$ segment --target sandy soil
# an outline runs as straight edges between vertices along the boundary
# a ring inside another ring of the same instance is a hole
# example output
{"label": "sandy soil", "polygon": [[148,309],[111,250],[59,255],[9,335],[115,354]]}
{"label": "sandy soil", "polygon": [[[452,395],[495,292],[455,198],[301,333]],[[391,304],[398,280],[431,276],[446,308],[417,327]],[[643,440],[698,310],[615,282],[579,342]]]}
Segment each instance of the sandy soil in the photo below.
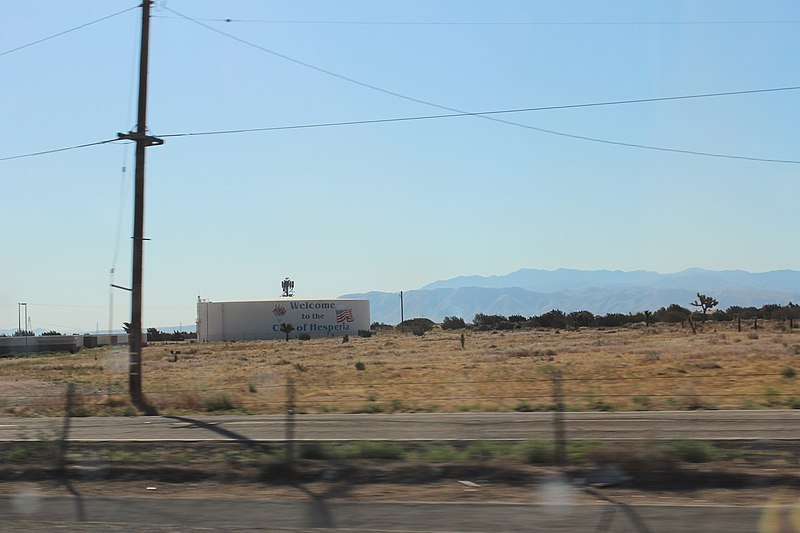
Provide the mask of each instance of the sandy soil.
{"label": "sandy soil", "polygon": [[[800,329],[788,330],[783,323],[761,323],[759,330],[736,331],[735,323],[708,323],[696,336],[678,324],[570,331],[544,330],[520,330],[501,332],[467,332],[465,349],[460,348],[460,332],[435,330],[423,336],[380,332],[369,338],[333,339],[196,344],[153,344],[144,351],[144,389],[149,400],[164,414],[231,411],[271,414],[285,410],[288,378],[293,379],[297,412],[313,412],[484,411],[549,409],[553,401],[553,370],[562,373],[565,406],[575,410],[618,410],[800,407],[800,390],[795,369],[800,351]],[[127,397],[127,355],[123,348],[89,350],[75,355],[63,354],[0,360],[0,406],[8,413],[24,416],[61,414],[66,382],[78,385],[79,407],[86,414],[132,414]]]}

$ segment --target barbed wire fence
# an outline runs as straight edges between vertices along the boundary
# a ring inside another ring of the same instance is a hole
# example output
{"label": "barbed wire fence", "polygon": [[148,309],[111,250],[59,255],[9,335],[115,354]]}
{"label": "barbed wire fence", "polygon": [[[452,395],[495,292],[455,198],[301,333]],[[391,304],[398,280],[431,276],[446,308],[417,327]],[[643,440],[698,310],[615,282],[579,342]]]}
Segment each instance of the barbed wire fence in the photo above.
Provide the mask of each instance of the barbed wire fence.
{"label": "barbed wire fence", "polygon": [[[550,373],[531,378],[483,380],[413,380],[388,383],[361,382],[357,381],[310,385],[292,374],[256,389],[248,386],[186,389],[166,391],[147,391],[146,397],[163,415],[177,414],[196,418],[204,415],[270,413],[283,420],[283,438],[271,439],[282,442],[284,460],[291,464],[298,456],[298,445],[297,430],[304,431],[304,415],[362,413],[457,412],[476,413],[482,402],[505,402],[504,412],[542,411],[551,413],[552,426],[549,431],[540,425],[523,438],[528,439],[544,439],[552,443],[554,465],[566,466],[568,462],[568,434],[572,434],[569,413],[579,411],[613,411],[617,405],[635,405],[639,411],[658,410],[657,406],[642,400],[641,391],[636,391],[636,376],[591,376],[571,375],[562,369],[553,368]],[[714,374],[652,376],[666,384],[662,392],[651,392],[648,397],[676,400],[683,408],[658,418],[661,424],[686,421],[679,411],[702,410],[712,398],[750,404],[758,408],[800,408],[800,386],[794,376],[786,373],[724,373]],[[0,394],[0,405],[28,407],[63,419],[55,466],[57,471],[66,471],[72,422],[77,417],[116,413],[129,407],[120,391],[93,389],[87,385],[68,383],[60,394],[30,394],[15,398]],[[709,380],[724,382],[748,380],[768,385],[765,392],[727,392],[709,387]],[[732,419],[707,430],[710,439],[738,431]],[[611,383],[622,388],[595,397],[588,393],[593,385]],[[102,421],[91,419],[81,422],[81,430],[107,428]],[[450,440],[484,440],[464,429],[463,433]],[[788,425],[796,423],[796,417],[778,413],[774,420],[785,420]],[[396,397],[399,385],[406,386],[409,393],[400,400]],[[767,384],[779,382],[785,387],[780,391]],[[698,394],[692,387],[705,382],[703,390]],[[446,388],[468,391],[452,395]],[[440,409],[429,409],[436,403]]]}

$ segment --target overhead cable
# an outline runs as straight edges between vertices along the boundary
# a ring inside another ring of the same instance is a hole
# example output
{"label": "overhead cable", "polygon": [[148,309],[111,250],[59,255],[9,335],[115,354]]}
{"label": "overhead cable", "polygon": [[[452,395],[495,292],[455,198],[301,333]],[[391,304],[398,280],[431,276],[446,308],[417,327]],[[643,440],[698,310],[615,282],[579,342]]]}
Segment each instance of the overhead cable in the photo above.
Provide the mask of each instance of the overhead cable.
{"label": "overhead cable", "polygon": [[134,6],[129,8],[106,16],[80,25],[32,42],[1,52],[0,51],[0,56],[12,53],[20,50],[55,38],[78,30],[111,18],[135,9],[138,9],[139,6]]}
{"label": "overhead cable", "polygon": [[787,86],[787,87],[721,92],[687,95],[606,101],[587,103],[546,106],[485,111],[412,116],[375,119],[294,125],[221,130],[164,134],[159,137],[176,137],[217,135],[243,133],[342,126],[375,124],[397,122],[439,119],[474,116],[480,116],[569,109],[619,105],[691,99],[774,92],[800,90],[800,86]]}
{"label": "overhead cable", "polygon": [[[481,116],[582,108],[682,100],[765,93],[800,90],[800,86],[788,86],[784,87],[672,96],[558,105],[485,111],[399,117],[320,123],[205,131],[170,133],[158,136],[164,138],[171,138],[197,136],[208,136],[302,129],[309,129],[361,125],[430,120],[474,116]],[[798,160],[750,158],[726,154],[712,154],[694,151],[683,151],[683,152],[714,157],[724,157],[742,159],[751,159],[762,161],[799,164]],[[1,161],[51,153],[111,142],[118,139],[58,149],[0,158]],[[655,147],[654,149],[673,150],[665,148]]]}
{"label": "overhead cable", "polygon": [[619,141],[568,133],[511,121],[486,114],[480,114],[459,109],[420,99],[390,90],[337,73],[292,57],[257,44],[221,30],[183,14],[164,5],[164,9],[211,31],[266,53],[304,67],[365,88],[401,99],[463,115],[470,116],[553,135],[597,143],[657,151],[709,157],[755,161],[762,162],[800,164],[799,160],[768,158],[745,156],[664,147]]}
{"label": "overhead cable", "polygon": [[[793,24],[800,23],[800,19],[746,20],[693,20],[682,21],[678,20],[666,21],[423,21],[335,20],[269,19],[208,18],[196,18],[195,20],[210,22],[239,23],[247,23],[329,25],[350,25],[407,26],[633,26],[638,25],[649,26],[672,25],[748,25],[771,24]],[[178,16],[154,15],[154,18],[182,18]]]}
{"label": "overhead cable", "polygon": [[5,157],[0,158],[0,161],[4,161],[37,156],[67,151],[114,142],[121,139],[115,138],[116,139],[111,139],[83,144],[60,148],[35,152]]}

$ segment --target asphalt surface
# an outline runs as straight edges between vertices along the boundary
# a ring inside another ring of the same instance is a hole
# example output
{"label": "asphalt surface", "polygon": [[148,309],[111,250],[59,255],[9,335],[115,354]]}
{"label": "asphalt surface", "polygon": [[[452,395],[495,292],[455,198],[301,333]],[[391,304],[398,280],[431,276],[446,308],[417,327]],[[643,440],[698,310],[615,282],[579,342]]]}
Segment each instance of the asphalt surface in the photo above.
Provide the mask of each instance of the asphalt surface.
{"label": "asphalt surface", "polygon": [[[298,440],[518,440],[551,438],[554,426],[554,413],[437,413],[318,415],[297,415],[293,417],[294,438]],[[800,410],[767,410],[763,411],[588,412],[563,414],[568,439],[624,440],[652,440],[682,438],[719,440],[800,440]],[[256,441],[261,442],[280,441],[286,438],[288,417],[283,415],[161,416],[72,418],[69,436],[70,441]],[[0,417],[0,441],[30,440],[57,434],[64,422],[59,418],[18,418]]]}
{"label": "asphalt surface", "polygon": [[493,504],[379,503],[333,502],[315,498],[304,501],[181,499],[47,496],[38,498],[34,493],[0,497],[0,527],[4,531],[209,531],[330,531],[391,532],[408,531],[451,532],[572,532],[576,531],[615,532],[667,532],[674,533],[724,531],[728,533],[763,531],[791,531],[787,529],[769,529],[769,525],[790,525],[791,509],[733,506],[703,505],[674,506],[668,505],[626,505],[606,502],[586,505],[572,505],[568,498],[548,504]]}

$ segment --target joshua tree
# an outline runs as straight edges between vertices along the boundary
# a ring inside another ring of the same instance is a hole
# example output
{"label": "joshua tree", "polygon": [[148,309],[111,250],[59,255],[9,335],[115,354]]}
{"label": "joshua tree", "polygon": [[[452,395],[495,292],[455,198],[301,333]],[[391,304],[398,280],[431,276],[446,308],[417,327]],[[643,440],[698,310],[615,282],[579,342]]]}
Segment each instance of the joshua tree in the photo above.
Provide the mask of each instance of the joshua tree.
{"label": "joshua tree", "polygon": [[702,314],[702,320],[704,324],[706,317],[707,311],[713,308],[719,304],[717,300],[712,297],[703,294],[697,293],[697,300],[689,305],[701,308]]}
{"label": "joshua tree", "polygon": [[280,331],[285,333],[287,343],[289,340],[289,336],[291,332],[295,329],[293,325],[289,323],[282,323],[280,326]]}

